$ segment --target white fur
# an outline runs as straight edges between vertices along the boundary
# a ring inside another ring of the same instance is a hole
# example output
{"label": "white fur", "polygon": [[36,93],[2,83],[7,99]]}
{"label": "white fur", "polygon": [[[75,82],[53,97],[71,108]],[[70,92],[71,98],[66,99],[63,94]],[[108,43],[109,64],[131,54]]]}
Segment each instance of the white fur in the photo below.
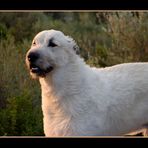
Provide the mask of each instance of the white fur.
{"label": "white fur", "polygon": [[[28,52],[35,50],[40,52],[42,56],[41,59],[42,66],[45,67],[52,63],[55,67],[55,69],[44,77],[39,77],[42,91],[42,108],[44,119],[44,131],[46,136],[113,136],[123,135],[140,128],[148,123],[148,63],[134,63],[122,64],[106,68],[91,68],[90,66],[86,65],[82,58],[75,54],[73,47],[76,43],[69,37],[59,31],[51,30],[40,32],[34,39],[37,41],[37,45],[31,47],[31,48]],[[47,47],[47,43],[52,37],[58,46],[56,47]]]}

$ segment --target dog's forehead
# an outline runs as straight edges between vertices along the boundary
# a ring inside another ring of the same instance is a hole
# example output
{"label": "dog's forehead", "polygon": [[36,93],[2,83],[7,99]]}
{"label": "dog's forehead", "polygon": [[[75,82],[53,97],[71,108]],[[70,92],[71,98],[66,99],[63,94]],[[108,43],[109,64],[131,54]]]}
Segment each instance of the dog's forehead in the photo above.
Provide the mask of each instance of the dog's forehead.
{"label": "dog's forehead", "polygon": [[39,43],[43,43],[47,40],[53,39],[53,38],[57,40],[59,40],[61,37],[61,39],[65,37],[65,36],[61,31],[51,30],[44,30],[46,31],[42,31],[37,34],[34,38],[34,40],[35,40]]}

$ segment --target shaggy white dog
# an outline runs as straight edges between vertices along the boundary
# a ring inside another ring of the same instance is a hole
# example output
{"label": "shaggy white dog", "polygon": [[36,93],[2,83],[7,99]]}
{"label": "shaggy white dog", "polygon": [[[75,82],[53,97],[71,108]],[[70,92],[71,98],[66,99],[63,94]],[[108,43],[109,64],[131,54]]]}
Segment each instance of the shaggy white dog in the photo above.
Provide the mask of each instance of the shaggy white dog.
{"label": "shaggy white dog", "polygon": [[73,39],[68,36],[65,36],[62,32],[54,30],[45,30],[36,35],[32,43],[31,49],[26,53],[26,62],[30,70],[31,75],[35,78],[39,78],[42,91],[42,108],[44,119],[44,131],[46,136],[114,136],[123,135],[143,127],[148,123],[148,63],[134,63],[122,64],[111,67],[98,69],[89,67],[80,56],[76,54],[79,50],[77,45]]}

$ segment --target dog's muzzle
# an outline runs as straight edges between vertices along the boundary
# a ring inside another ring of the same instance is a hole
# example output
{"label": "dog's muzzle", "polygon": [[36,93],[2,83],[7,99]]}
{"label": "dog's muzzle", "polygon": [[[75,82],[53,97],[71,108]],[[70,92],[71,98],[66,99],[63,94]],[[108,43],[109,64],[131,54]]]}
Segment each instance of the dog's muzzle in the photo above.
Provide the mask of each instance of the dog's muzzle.
{"label": "dog's muzzle", "polygon": [[29,63],[29,67],[30,71],[38,76],[45,77],[47,73],[51,72],[53,70],[53,66],[49,66],[45,69],[42,68],[36,64],[38,59],[40,58],[40,55],[36,52],[31,52],[27,55],[27,59]]}

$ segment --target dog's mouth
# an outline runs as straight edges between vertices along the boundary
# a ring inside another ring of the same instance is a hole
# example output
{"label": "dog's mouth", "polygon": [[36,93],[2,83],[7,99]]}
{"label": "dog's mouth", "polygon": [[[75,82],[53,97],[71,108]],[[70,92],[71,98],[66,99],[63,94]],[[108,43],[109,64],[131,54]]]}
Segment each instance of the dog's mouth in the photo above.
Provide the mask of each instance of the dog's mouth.
{"label": "dog's mouth", "polygon": [[43,77],[45,77],[47,73],[51,72],[53,70],[53,66],[49,66],[45,69],[43,69],[38,66],[34,64],[30,64],[30,71],[38,76]]}

